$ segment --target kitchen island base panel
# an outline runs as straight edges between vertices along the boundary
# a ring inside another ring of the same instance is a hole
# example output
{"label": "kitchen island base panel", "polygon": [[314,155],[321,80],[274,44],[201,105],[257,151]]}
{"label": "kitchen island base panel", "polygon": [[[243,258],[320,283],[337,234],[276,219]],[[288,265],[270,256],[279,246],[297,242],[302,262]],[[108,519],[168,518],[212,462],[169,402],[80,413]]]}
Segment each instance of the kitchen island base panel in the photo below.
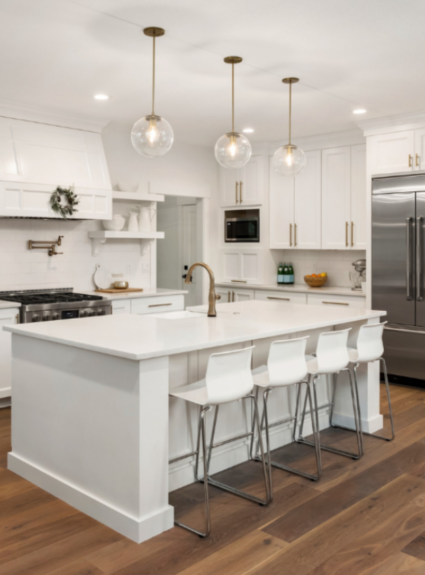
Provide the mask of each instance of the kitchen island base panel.
{"label": "kitchen island base panel", "polygon": [[13,411],[12,422],[12,451],[9,457],[10,469],[32,481],[42,488],[137,542],[147,539],[173,526],[173,508],[168,506],[168,357],[155,358],[138,362],[15,334],[12,345],[13,361],[12,372],[16,382],[12,390]]}
{"label": "kitchen island base panel", "polygon": [[100,500],[88,493],[45,470],[41,469],[32,463],[21,458],[13,453],[8,453],[8,469],[89,516],[137,543],[141,543],[173,527],[174,523],[174,508],[167,504],[164,509],[157,510],[149,516],[145,516],[138,519],[113,507],[106,502]]}

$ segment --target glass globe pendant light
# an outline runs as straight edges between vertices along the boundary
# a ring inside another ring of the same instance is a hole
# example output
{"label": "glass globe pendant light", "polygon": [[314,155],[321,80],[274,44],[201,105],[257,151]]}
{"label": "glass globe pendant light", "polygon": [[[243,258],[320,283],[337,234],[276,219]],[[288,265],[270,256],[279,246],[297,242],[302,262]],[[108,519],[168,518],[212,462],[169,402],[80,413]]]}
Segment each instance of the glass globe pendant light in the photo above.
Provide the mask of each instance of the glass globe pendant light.
{"label": "glass globe pendant light", "polygon": [[152,113],[139,119],[134,125],[131,132],[131,141],[133,146],[137,152],[146,157],[157,157],[162,156],[168,152],[172,146],[174,139],[174,134],[171,125],[162,117],[155,114],[154,103],[155,105],[155,43],[156,37],[164,36],[165,32],[162,28],[154,27],[148,27],[143,30],[144,34],[153,38],[153,62],[152,85]]}
{"label": "glass globe pendant light", "polygon": [[224,62],[232,65],[232,128],[231,132],[225,134],[217,140],[214,151],[216,159],[221,166],[227,168],[240,168],[246,165],[250,159],[252,154],[252,150],[251,145],[247,137],[241,133],[235,132],[234,125],[234,65],[242,62],[242,58],[237,56],[224,57]]}
{"label": "glass globe pendant light", "polygon": [[282,79],[282,83],[289,84],[289,135],[288,144],[281,147],[274,153],[273,160],[273,166],[276,171],[284,176],[293,177],[300,173],[306,167],[306,157],[304,151],[291,143],[291,124],[292,102],[292,84],[296,83],[300,80],[297,78],[290,77]]}

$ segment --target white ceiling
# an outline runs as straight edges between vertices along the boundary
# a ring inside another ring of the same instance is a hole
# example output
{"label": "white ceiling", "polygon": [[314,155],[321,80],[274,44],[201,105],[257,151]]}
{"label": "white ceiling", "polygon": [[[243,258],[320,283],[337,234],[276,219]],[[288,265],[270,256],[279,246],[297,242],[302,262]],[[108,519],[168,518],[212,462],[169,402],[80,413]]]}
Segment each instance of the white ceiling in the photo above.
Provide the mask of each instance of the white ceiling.
{"label": "white ceiling", "polygon": [[[291,75],[301,77],[293,92],[293,137],[353,129],[358,118],[351,113],[354,108],[363,107],[369,111],[361,119],[425,110],[424,42],[425,1],[420,0],[60,0],[0,0],[0,99],[40,107],[55,112],[109,119],[114,124],[129,126],[141,116],[150,112],[152,43],[140,30],[153,25],[165,28],[167,35],[157,40],[157,111],[172,124],[177,139],[210,145],[230,127],[230,66],[223,63],[223,57],[235,54],[245,59],[236,69],[236,130],[252,126],[256,132],[248,137],[253,141],[284,139],[287,128],[287,87],[280,82],[283,77]],[[111,96],[108,102],[96,102],[92,96],[101,91]]]}

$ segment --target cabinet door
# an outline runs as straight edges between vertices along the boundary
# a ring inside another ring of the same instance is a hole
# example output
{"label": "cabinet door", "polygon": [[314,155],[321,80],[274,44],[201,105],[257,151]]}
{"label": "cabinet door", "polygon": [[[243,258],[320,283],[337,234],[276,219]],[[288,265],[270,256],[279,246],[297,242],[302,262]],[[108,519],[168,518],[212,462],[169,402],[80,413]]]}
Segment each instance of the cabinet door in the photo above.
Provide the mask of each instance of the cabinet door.
{"label": "cabinet door", "polygon": [[236,249],[225,249],[220,251],[220,279],[224,282],[240,281],[241,279],[240,256],[240,252]]}
{"label": "cabinet door", "polygon": [[18,323],[19,310],[16,308],[10,309],[0,310],[0,399],[11,396],[11,334],[2,330],[4,326]]}
{"label": "cabinet door", "polygon": [[321,249],[321,151],[306,152],[307,162],[306,168],[298,175],[294,178],[295,182],[294,205],[294,246],[301,249]]}
{"label": "cabinet door", "polygon": [[250,284],[262,284],[262,250],[244,249],[240,251],[240,266],[241,274],[240,279]]}
{"label": "cabinet door", "polygon": [[322,249],[345,249],[349,247],[350,207],[350,156],[351,152],[350,147],[342,147],[338,148],[328,149],[322,151]]}
{"label": "cabinet door", "polygon": [[267,158],[260,156],[254,156],[241,171],[239,187],[239,201],[242,206],[253,205],[261,205],[262,203],[263,191],[266,185],[266,166]]}
{"label": "cabinet door", "polygon": [[113,314],[122,314],[131,313],[131,301],[129,300],[114,300],[116,301],[112,301],[112,308]]}
{"label": "cabinet door", "polygon": [[269,166],[269,186],[270,190],[269,199],[270,205],[269,222],[269,233],[270,249],[285,249],[293,247],[294,229],[294,178],[285,177],[277,173],[272,166],[272,159],[270,159]]}
{"label": "cabinet door", "polygon": [[351,213],[350,230],[350,246],[354,249],[366,249],[366,145],[357,145],[351,147],[351,202],[350,209]]}
{"label": "cabinet door", "polygon": [[232,296],[232,301],[236,302],[241,301],[246,301],[253,300],[254,298],[254,291],[252,290],[242,289],[236,288],[231,292]]}
{"label": "cabinet door", "polygon": [[415,130],[415,149],[414,166],[414,170],[425,170],[425,129],[421,129],[419,130]]}
{"label": "cabinet door", "polygon": [[415,135],[413,130],[373,136],[368,138],[368,148],[370,151],[370,160],[369,171],[371,175],[376,175],[410,171],[413,171],[414,155],[414,139]]}
{"label": "cabinet door", "polygon": [[358,296],[354,297],[347,296],[333,295],[307,294],[307,301],[308,305],[319,305],[323,307],[345,307],[366,308],[366,298]]}
{"label": "cabinet door", "polygon": [[221,288],[216,288],[216,294],[221,296],[220,300],[217,300],[217,303],[230,303],[232,298],[231,295],[231,289]]}
{"label": "cabinet door", "polygon": [[220,167],[219,171],[219,175],[221,199],[221,207],[228,207],[239,206],[239,187],[241,179],[241,170]]}
{"label": "cabinet door", "polygon": [[307,302],[307,295],[304,293],[295,293],[287,291],[282,290],[276,291],[264,291],[255,291],[255,299],[262,301],[272,301],[279,302],[283,304],[287,303],[306,304]]}

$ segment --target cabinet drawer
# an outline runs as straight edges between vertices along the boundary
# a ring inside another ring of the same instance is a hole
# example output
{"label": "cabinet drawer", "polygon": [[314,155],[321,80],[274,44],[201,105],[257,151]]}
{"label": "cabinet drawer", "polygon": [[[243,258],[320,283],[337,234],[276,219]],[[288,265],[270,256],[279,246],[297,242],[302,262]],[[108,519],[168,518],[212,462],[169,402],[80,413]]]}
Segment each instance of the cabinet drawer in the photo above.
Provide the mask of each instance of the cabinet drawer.
{"label": "cabinet drawer", "polygon": [[302,293],[295,293],[280,291],[255,291],[255,300],[268,301],[279,301],[283,303],[307,304],[307,298],[306,294]]}
{"label": "cabinet drawer", "polygon": [[364,308],[366,307],[366,299],[362,297],[355,297],[335,295],[307,294],[308,305],[338,306]]}
{"label": "cabinet drawer", "polygon": [[184,309],[184,295],[174,295],[172,296],[150,297],[134,299],[131,302],[131,313],[136,314],[143,314],[167,312],[180,310]]}
{"label": "cabinet drawer", "polygon": [[131,313],[131,301],[129,300],[119,300],[115,301],[112,301],[112,310],[113,314],[118,314]]}

